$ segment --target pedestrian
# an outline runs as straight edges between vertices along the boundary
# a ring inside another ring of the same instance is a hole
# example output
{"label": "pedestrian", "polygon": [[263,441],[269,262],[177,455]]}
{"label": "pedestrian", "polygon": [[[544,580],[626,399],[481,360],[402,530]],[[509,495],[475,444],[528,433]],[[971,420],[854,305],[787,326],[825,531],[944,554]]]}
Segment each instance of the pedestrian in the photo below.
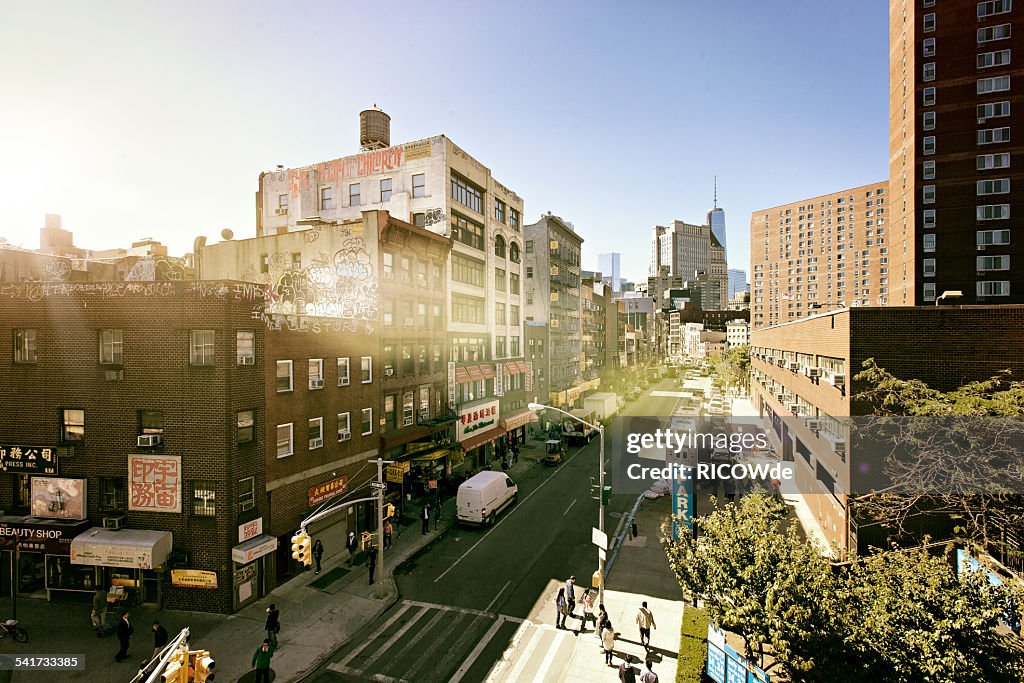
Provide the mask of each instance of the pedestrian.
{"label": "pedestrian", "polygon": [[656,627],[652,612],[648,608],[647,602],[644,601],[636,616],[636,622],[639,627],[640,635],[640,644],[649,650],[650,646],[650,641],[651,629]]}
{"label": "pedestrian", "polygon": [[134,632],[133,628],[129,620],[129,613],[126,611],[122,613],[121,619],[118,624],[116,633],[120,647],[114,658],[118,662],[123,662],[128,656],[128,651],[130,639]]}
{"label": "pedestrian", "polygon": [[393,527],[391,521],[389,520],[385,522],[384,529],[384,549],[390,549],[392,544]]}
{"label": "pedestrian", "polygon": [[609,619],[604,605],[602,602],[599,606],[599,612],[597,618],[597,634],[599,642],[603,642],[603,633],[605,629],[611,628],[611,623]]}
{"label": "pedestrian", "polygon": [[252,657],[251,664],[255,670],[255,675],[254,683],[270,683],[270,662],[275,650],[274,647],[269,639],[265,639],[259,649],[255,651]]}
{"label": "pedestrian", "polygon": [[578,635],[582,632],[592,616],[593,596],[593,592],[591,588],[586,588],[583,595],[581,597],[581,608],[582,614],[577,634]]}
{"label": "pedestrian", "polygon": [[353,564],[358,546],[355,532],[354,531],[349,531],[346,543],[346,547],[349,554],[349,558],[347,563],[350,567]]}
{"label": "pedestrian", "polygon": [[442,505],[439,495],[435,502],[434,521],[434,529],[436,532],[438,525],[441,514]]}
{"label": "pedestrian", "polygon": [[568,605],[568,610],[571,615],[574,611],[576,603],[574,588],[575,580],[575,576],[572,574],[566,582],[566,598]]}
{"label": "pedestrian", "polygon": [[369,554],[368,559],[369,583],[371,586],[374,582],[374,574],[376,566],[377,556],[376,547],[371,544],[368,550]]}
{"label": "pedestrian", "polygon": [[315,561],[315,574],[319,574],[321,569],[321,562],[324,551],[323,545],[320,539],[317,539],[312,547],[312,554]]}
{"label": "pedestrian", "polygon": [[603,632],[603,646],[605,657],[605,663],[610,666],[613,666],[612,657],[613,659],[613,650],[616,637],[615,631],[609,627]]}
{"label": "pedestrian", "polygon": [[568,610],[567,603],[565,596],[565,588],[561,587],[556,597],[556,629],[565,628],[565,622]]}
{"label": "pedestrian", "polygon": [[267,633],[268,641],[275,650],[278,645],[278,640],[277,635],[280,631],[280,613],[275,604],[271,604],[267,609],[267,617],[265,625],[265,629]]}
{"label": "pedestrian", "polygon": [[658,683],[659,678],[657,674],[651,669],[653,665],[651,661],[647,661],[646,664],[647,670],[641,677],[641,683]]}
{"label": "pedestrian", "polygon": [[627,659],[624,659],[619,666],[619,677],[620,683],[636,683],[636,678],[634,669],[629,663]]}
{"label": "pedestrian", "polygon": [[153,640],[154,647],[153,658],[157,657],[166,646],[168,642],[168,633],[165,627],[161,625],[159,621],[154,621],[152,627],[154,642]]}
{"label": "pedestrian", "polygon": [[429,503],[425,501],[421,509],[422,529],[422,535],[426,535],[429,531],[429,522],[430,518],[429,507]]}
{"label": "pedestrian", "polygon": [[[108,604],[106,590],[99,586],[93,596],[91,618],[93,627],[98,630],[104,623]],[[97,632],[98,636],[102,634]]]}

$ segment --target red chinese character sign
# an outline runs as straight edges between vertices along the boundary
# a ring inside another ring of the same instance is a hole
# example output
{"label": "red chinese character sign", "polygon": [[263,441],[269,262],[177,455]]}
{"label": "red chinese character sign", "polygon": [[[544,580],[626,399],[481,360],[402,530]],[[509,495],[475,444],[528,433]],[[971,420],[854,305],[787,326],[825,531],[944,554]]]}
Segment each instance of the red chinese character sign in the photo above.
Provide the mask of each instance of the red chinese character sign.
{"label": "red chinese character sign", "polygon": [[461,441],[497,426],[499,415],[499,401],[490,401],[489,402],[461,409],[458,413],[457,432],[457,440]]}
{"label": "red chinese character sign", "polygon": [[129,479],[129,511],[139,511],[180,513],[182,488],[180,456],[156,455],[128,455]]}

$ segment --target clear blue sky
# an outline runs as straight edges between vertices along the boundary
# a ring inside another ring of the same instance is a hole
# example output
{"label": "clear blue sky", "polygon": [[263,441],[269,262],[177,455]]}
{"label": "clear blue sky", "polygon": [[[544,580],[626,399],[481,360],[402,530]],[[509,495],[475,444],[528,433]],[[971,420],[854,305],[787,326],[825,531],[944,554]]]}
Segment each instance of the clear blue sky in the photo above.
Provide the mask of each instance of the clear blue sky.
{"label": "clear blue sky", "polygon": [[59,213],[81,247],[110,248],[150,235],[184,254],[199,233],[214,238],[227,226],[240,237],[254,235],[254,194],[260,170],[337,158],[357,151],[358,112],[376,102],[392,116],[392,141],[399,142],[445,133],[492,170],[498,180],[524,197],[528,222],[549,210],[573,222],[584,237],[584,266],[595,267],[598,251],[622,251],[625,276],[646,277],[650,226],[676,219],[701,222],[712,201],[712,176],[718,174],[719,203],[727,212],[730,267],[749,268],[749,214],[758,209],[887,177],[888,93],[888,4],[880,0],[845,3],[815,0],[631,2],[81,2],[0,2],[0,194],[0,236],[36,248],[44,212]]}

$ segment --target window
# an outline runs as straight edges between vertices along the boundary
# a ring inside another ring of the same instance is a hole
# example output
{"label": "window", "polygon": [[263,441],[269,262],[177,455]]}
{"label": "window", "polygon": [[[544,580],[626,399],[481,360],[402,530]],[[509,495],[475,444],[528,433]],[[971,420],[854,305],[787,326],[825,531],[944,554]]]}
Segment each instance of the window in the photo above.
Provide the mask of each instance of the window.
{"label": "window", "polygon": [[976,84],[976,91],[978,95],[997,92],[1009,91],[1011,82],[1010,76],[998,76],[986,78],[977,79]]}
{"label": "window", "polygon": [[1009,281],[979,281],[976,285],[976,293],[978,297],[997,296],[1010,296],[1010,285]]}
{"label": "window", "polygon": [[505,225],[506,221],[507,206],[502,200],[495,199],[494,204],[494,220]]}
{"label": "window", "polygon": [[923,130],[934,130],[936,123],[936,116],[935,112],[924,112],[922,119]]}
{"label": "window", "polygon": [[236,332],[236,365],[254,365],[255,353],[255,332],[240,330]]}
{"label": "window", "polygon": [[282,424],[277,425],[276,432],[277,441],[276,450],[276,456],[280,458],[289,456],[293,454],[293,423]]}
{"label": "window", "polygon": [[372,357],[368,356],[363,356],[361,359],[361,383],[367,384],[372,382]]}
{"label": "window", "polygon": [[260,263],[261,263],[260,268],[261,273],[269,273],[269,254],[261,254]]}
{"label": "window", "polygon": [[923,162],[923,179],[927,180],[931,180],[935,178],[936,162],[933,160]]}
{"label": "window", "polygon": [[354,183],[349,185],[349,205],[352,207],[361,206],[361,183]]}
{"label": "window", "polygon": [[276,362],[276,389],[277,393],[283,393],[293,391],[293,360],[280,360]]}
{"label": "window", "polygon": [[994,51],[976,55],[978,69],[982,69],[1007,65],[1011,63],[1011,52],[1009,49]]}
{"label": "window", "polygon": [[935,51],[936,42],[935,38],[928,38],[923,40],[922,47],[922,56],[927,58],[935,55],[936,49]]}
{"label": "window", "polygon": [[977,183],[977,196],[997,194],[1006,194],[1010,192],[1010,179],[1004,178],[1005,179],[982,180]]}
{"label": "window", "polygon": [[936,105],[936,88],[932,86],[923,88],[922,93],[922,106],[928,107]]}
{"label": "window", "polygon": [[514,208],[510,208],[510,218],[509,225],[514,229],[518,230],[521,226],[521,222],[520,213]]}
{"label": "window", "polygon": [[255,410],[251,409],[238,411],[236,415],[236,443],[240,444],[253,442],[255,439],[255,430],[254,426],[255,414]]}
{"label": "window", "polygon": [[494,272],[495,273],[494,284],[496,290],[504,292],[506,288],[506,272],[504,269],[496,268]]}
{"label": "window", "polygon": [[412,224],[418,227],[426,227],[426,214],[422,212],[413,213],[413,219]]}
{"label": "window", "polygon": [[452,276],[453,281],[480,287],[484,287],[484,279],[485,267],[484,262],[461,255],[453,252],[451,256]]}
{"label": "window", "polygon": [[506,325],[506,308],[504,302],[497,302],[495,309],[495,325]]}
{"label": "window", "polygon": [[100,477],[100,508],[101,512],[112,512],[123,511],[126,506],[126,483],[124,478],[120,477]]}
{"label": "window", "polygon": [[[528,290],[526,294],[526,304],[531,306],[534,302],[534,293],[532,290]],[[528,319],[532,319],[530,318],[528,317]]]}
{"label": "window", "polygon": [[509,259],[514,263],[520,263],[520,250],[518,244],[513,241],[509,245]]}
{"label": "window", "polygon": [[923,227],[926,229],[934,229],[936,226],[936,213],[934,209],[928,209],[923,211]]}
{"label": "window", "polygon": [[388,251],[383,251],[382,256],[383,266],[382,271],[385,280],[390,280],[394,279],[394,254]]}
{"label": "window", "polygon": [[452,293],[451,297],[452,299],[452,322],[467,323],[484,324],[484,308],[485,302],[483,298],[474,297]]}
{"label": "window", "polygon": [[15,329],[13,338],[14,350],[14,363],[37,363],[36,340],[37,331],[33,329]]}
{"label": "window", "polygon": [[483,251],[484,247],[484,230],[482,225],[459,215],[453,212],[452,217],[451,235],[453,239],[479,250]]}
{"label": "window", "polygon": [[323,359],[308,359],[308,386],[311,391],[324,388],[324,376]]}
{"label": "window", "polygon": [[1006,13],[1010,12],[1012,8],[1012,0],[990,0],[977,3],[977,13],[978,19],[994,15]]}
{"label": "window", "polygon": [[1010,269],[1010,255],[1000,255],[996,256],[977,256],[977,271],[1001,271]]}
{"label": "window", "polygon": [[323,445],[323,418],[320,417],[308,419],[308,446],[309,450],[320,449]]}
{"label": "window", "polygon": [[341,442],[349,440],[351,436],[350,427],[350,412],[337,413],[337,440]]}
{"label": "window", "polygon": [[412,174],[412,198],[421,198],[426,196],[425,191],[425,174]]}
{"label": "window", "polygon": [[512,336],[510,340],[510,354],[513,358],[520,355],[520,336]]}
{"label": "window", "polygon": [[1009,23],[977,29],[977,41],[979,44],[1009,38],[1011,34],[1011,27]]}
{"label": "window", "polygon": [[361,434],[365,436],[372,434],[373,429],[372,424],[372,408],[365,408],[361,410]]}
{"label": "window", "polygon": [[412,344],[403,344],[401,348],[402,356],[402,368],[403,374],[412,374],[415,372],[415,368],[413,356],[413,348]]}
{"label": "window", "polygon": [[415,416],[415,396],[414,391],[407,391],[403,393],[403,401],[402,424],[404,426],[410,426],[414,424]]}
{"label": "window", "polygon": [[494,250],[495,256],[502,259],[506,258],[506,243],[504,238],[500,234],[495,236],[495,246]]}
{"label": "window", "polygon": [[99,335],[99,363],[106,365],[121,365],[123,361],[123,331],[119,329],[102,329]]}
{"label": "window", "polygon": [[215,332],[212,330],[190,330],[190,364],[194,366],[212,366],[214,363],[214,339]]}
{"label": "window", "polygon": [[922,289],[923,299],[927,301],[934,301],[936,297],[936,283],[923,283]]}
{"label": "window", "polygon": [[924,185],[922,188],[922,200],[924,204],[930,204],[935,203],[935,185]]}
{"label": "window", "polygon": [[925,155],[931,155],[935,154],[936,149],[935,136],[926,136],[923,138],[922,149],[922,153]]}
{"label": "window", "polygon": [[383,203],[391,200],[392,192],[392,179],[390,178],[380,179],[380,202]]}
{"label": "window", "polygon": [[164,434],[164,415],[163,411],[142,410],[138,412],[139,434]]}
{"label": "window", "polygon": [[430,419],[430,387],[428,384],[423,386],[419,387],[419,419],[424,422]]}
{"label": "window", "polygon": [[288,194],[278,194],[278,213],[287,213],[288,207]]}
{"label": "window", "polygon": [[451,198],[478,213],[482,214],[482,191],[464,179],[453,173],[451,177]]}
{"label": "window", "polygon": [[427,305],[424,303],[417,303],[417,323],[421,328],[426,328],[428,324],[427,315]]}
{"label": "window", "polygon": [[931,32],[935,30],[936,22],[936,15],[933,13],[930,13],[923,15],[923,32]]}
{"label": "window", "polygon": [[440,329],[443,327],[443,323],[442,308],[440,304],[432,304],[432,313],[433,325],[435,329]]}
{"label": "window", "polygon": [[215,502],[216,494],[216,482],[205,480],[198,480],[193,482],[192,507],[192,512],[193,516],[212,517],[216,517],[216,506]]}
{"label": "window", "polygon": [[254,508],[255,492],[255,477],[247,477],[242,479],[238,480],[238,501],[240,511],[246,511]]}
{"label": "window", "polygon": [[30,477],[27,475],[22,475],[14,474],[14,495],[15,507],[26,509],[30,507],[31,500],[30,489]]}
{"label": "window", "polygon": [[533,277],[533,266],[526,266],[526,278],[528,279],[532,279]]}
{"label": "window", "polygon": [[987,170],[1008,168],[1010,165],[1010,157],[1009,153],[994,154],[978,155],[976,159],[977,163],[977,170]]}
{"label": "window", "polygon": [[977,105],[977,115],[979,119],[997,118],[1010,116],[1010,101],[1003,101],[1000,102]]}
{"label": "window", "polygon": [[534,240],[525,240],[525,250],[527,254],[534,253]]}
{"label": "window", "polygon": [[495,358],[502,358],[506,357],[506,336],[495,336]]}
{"label": "window", "polygon": [[62,433],[61,437],[63,442],[84,442],[85,422],[84,410],[78,409],[64,409],[62,412]]}
{"label": "window", "polygon": [[977,144],[980,145],[1001,143],[1010,141],[1010,127],[1000,127],[1002,128],[983,129],[977,131]]}
{"label": "window", "polygon": [[302,270],[302,256],[301,252],[293,252],[291,256],[291,269],[297,271]]}
{"label": "window", "polygon": [[349,357],[337,357],[337,371],[338,377],[337,386],[348,386],[350,382],[350,361]]}
{"label": "window", "polygon": [[986,205],[978,206],[976,210],[978,220],[993,220],[1006,219],[1010,217],[1010,204],[997,204],[995,205]]}
{"label": "window", "polygon": [[509,292],[514,295],[518,295],[520,292],[520,277],[518,273],[511,273],[509,277],[510,277],[510,283]]}
{"label": "window", "polygon": [[985,230],[977,232],[977,245],[981,246],[998,245],[1005,245],[1010,243],[1010,230]]}
{"label": "window", "polygon": [[520,307],[517,305],[510,305],[510,324],[514,326],[520,326]]}
{"label": "window", "polygon": [[333,188],[329,186],[320,188],[320,210],[333,210],[334,208]]}
{"label": "window", "polygon": [[924,234],[922,238],[923,250],[925,252],[935,252],[936,236],[932,233],[928,234]]}
{"label": "window", "polygon": [[924,82],[929,82],[935,80],[936,67],[934,62],[929,62],[922,65],[922,77]]}
{"label": "window", "polygon": [[419,287],[426,288],[428,287],[428,278],[427,274],[428,266],[428,262],[424,261],[417,261],[417,283]]}

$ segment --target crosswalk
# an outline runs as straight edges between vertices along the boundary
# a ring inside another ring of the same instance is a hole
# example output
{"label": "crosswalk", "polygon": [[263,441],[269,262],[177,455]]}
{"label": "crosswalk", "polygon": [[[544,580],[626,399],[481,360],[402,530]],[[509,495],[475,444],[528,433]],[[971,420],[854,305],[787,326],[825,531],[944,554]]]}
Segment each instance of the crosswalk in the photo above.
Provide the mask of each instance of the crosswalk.
{"label": "crosswalk", "polygon": [[599,651],[600,647],[592,633],[576,636],[572,631],[559,629],[549,624],[537,624],[527,621],[520,626],[500,662],[493,667],[486,683],[513,683],[519,681],[556,681],[561,680],[568,667],[575,649],[580,638],[593,638],[595,651]]}
{"label": "crosswalk", "polygon": [[518,618],[484,611],[409,600],[404,600],[395,607],[393,614],[373,630],[353,640],[354,646],[339,659],[327,665],[326,669],[343,675],[345,680],[376,681],[383,683],[424,683],[434,681],[456,683],[482,680],[489,667],[486,657],[480,657],[491,644],[500,652],[503,638],[507,641],[522,621]]}

